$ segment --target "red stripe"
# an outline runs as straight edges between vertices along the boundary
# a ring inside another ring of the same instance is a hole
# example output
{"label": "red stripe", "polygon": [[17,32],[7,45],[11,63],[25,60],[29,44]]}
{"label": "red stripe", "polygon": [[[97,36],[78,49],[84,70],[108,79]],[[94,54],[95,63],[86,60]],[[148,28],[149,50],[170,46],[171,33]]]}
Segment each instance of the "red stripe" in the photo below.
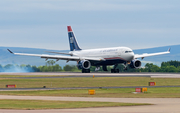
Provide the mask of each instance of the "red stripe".
{"label": "red stripe", "polygon": [[67,26],[68,32],[72,31],[72,30],[71,26]]}
{"label": "red stripe", "polygon": [[118,59],[125,60],[123,58],[117,57],[114,57],[110,58],[103,58],[108,60],[109,59]]}

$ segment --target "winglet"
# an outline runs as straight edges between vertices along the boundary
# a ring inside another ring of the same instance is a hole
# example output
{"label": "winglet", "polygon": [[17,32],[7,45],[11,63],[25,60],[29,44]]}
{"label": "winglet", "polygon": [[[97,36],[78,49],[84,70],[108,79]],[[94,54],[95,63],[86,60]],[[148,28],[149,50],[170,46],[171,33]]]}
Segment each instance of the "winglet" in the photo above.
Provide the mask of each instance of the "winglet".
{"label": "winglet", "polygon": [[7,49],[10,53],[14,54],[11,50]]}
{"label": "winglet", "polygon": [[168,52],[170,52],[171,48],[170,49],[169,47]]}

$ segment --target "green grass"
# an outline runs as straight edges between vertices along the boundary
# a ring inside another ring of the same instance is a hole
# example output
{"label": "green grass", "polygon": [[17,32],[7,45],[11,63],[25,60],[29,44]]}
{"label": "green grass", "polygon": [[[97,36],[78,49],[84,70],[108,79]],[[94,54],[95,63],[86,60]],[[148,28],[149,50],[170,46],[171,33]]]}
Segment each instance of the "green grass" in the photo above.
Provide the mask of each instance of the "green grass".
{"label": "green grass", "polygon": [[[105,87],[116,86],[148,86],[148,82],[156,82],[157,86],[165,86],[180,85],[180,79],[178,78],[160,78],[138,77],[94,77],[96,78],[91,77],[83,78],[85,77],[79,78],[49,78],[31,79],[9,78],[11,77],[15,77],[10,75],[6,76],[6,77],[2,75],[0,79],[0,88],[5,88],[5,85],[10,84],[16,84],[18,89],[19,88],[37,88],[45,86],[48,88],[69,87],[102,87],[107,86]],[[107,89],[95,89],[96,93],[95,95],[88,95],[88,89],[70,90],[48,90],[42,91],[44,90],[36,91],[0,91],[0,95],[13,95],[36,96],[53,96],[76,97],[103,97],[126,98],[180,98],[180,87],[169,87],[167,88],[148,88],[148,91],[145,93],[141,93],[135,94],[131,93],[134,92],[136,88],[129,88]],[[76,108],[99,107],[107,107],[124,106],[145,105],[149,105],[147,104],[122,103],[102,102],[80,102],[58,101],[51,101],[31,100],[0,100],[0,109],[55,109],[72,108]],[[17,77],[41,77],[39,76],[18,76],[14,75]]]}
{"label": "green grass", "polygon": [[[98,87],[123,86],[148,86],[148,82],[156,82],[157,86],[165,86],[180,85],[180,78],[159,78],[139,77],[94,77],[96,78],[91,77],[87,77],[87,78],[83,77],[77,78],[49,78],[29,79],[9,78],[0,78],[0,88],[4,88],[8,84],[16,84],[18,89],[19,88],[39,88],[45,86],[48,88],[69,87]],[[96,94],[94,95],[88,95],[88,89],[76,90],[61,90],[41,91],[2,91],[1,90],[0,95],[28,95],[49,96],[57,96],[78,97],[118,97],[116,98],[124,97],[128,98],[129,97],[136,98],[134,97],[141,98],[162,98],[160,97],[167,98],[180,98],[180,87],[169,87],[167,88],[148,88],[148,92],[140,94],[135,94],[131,93],[134,92],[136,88],[129,88],[109,89],[96,89]]]}
{"label": "green grass", "polygon": [[79,101],[81,102],[69,101],[52,101],[36,100],[0,100],[0,109],[23,109],[27,110],[42,109],[57,109],[74,108],[82,108],[99,107],[110,107],[125,106],[129,106],[146,105],[151,105],[149,104],[144,104],[128,103],[122,103],[106,102],[83,102]]}
{"label": "green grass", "polygon": [[120,98],[180,98],[180,87],[171,87],[169,88],[148,88],[148,90],[146,93],[142,93],[134,94],[131,92],[135,92],[135,88],[128,88],[110,89],[95,89],[95,95],[88,95],[88,89],[74,90],[59,90],[37,91],[2,91],[1,90],[0,95],[21,95],[28,96],[26,95],[35,96],[56,96],[73,97],[103,97]]}
{"label": "green grass", "polygon": [[158,78],[140,77],[97,77],[93,78],[89,77],[85,78],[84,77],[80,78],[79,77],[77,78],[46,78],[32,79],[28,79],[10,78],[0,78],[0,88],[6,88],[4,87],[8,84],[16,84],[17,86],[17,88],[39,88],[45,86],[48,88],[68,87],[96,87],[113,86],[148,86],[148,82],[156,82],[157,86],[165,86],[176,85],[180,85],[180,78]]}

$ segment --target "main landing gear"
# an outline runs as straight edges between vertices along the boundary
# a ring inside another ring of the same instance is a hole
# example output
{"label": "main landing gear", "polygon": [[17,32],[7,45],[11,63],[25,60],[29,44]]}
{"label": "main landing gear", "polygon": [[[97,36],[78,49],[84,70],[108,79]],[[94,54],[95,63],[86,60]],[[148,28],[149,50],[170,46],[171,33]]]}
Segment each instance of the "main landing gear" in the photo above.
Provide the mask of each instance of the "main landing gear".
{"label": "main landing gear", "polygon": [[127,66],[128,66],[127,62],[124,62],[123,66],[124,64],[124,70],[126,71],[127,70]]}
{"label": "main landing gear", "polygon": [[119,73],[119,69],[111,69],[111,73]]}
{"label": "main landing gear", "polygon": [[111,69],[111,73],[119,73],[119,69],[116,69],[116,68],[118,65],[119,64],[115,64],[113,69]]}
{"label": "main landing gear", "polygon": [[90,69],[82,69],[82,73],[90,73]]}

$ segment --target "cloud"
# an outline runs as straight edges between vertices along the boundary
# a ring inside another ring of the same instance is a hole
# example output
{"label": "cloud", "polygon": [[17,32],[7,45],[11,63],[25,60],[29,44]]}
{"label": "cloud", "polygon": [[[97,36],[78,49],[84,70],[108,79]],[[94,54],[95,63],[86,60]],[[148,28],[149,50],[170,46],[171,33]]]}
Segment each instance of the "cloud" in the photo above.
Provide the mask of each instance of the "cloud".
{"label": "cloud", "polygon": [[1,40],[0,45],[7,46],[14,46],[44,48],[49,48],[53,49],[62,48],[68,48],[68,44],[66,26],[71,25],[75,33],[80,44],[85,48],[90,48],[122,46],[128,46],[132,48],[143,48],[166,45],[166,44],[171,45],[176,44],[180,41],[179,34],[180,27],[179,21],[180,17],[178,12],[180,11],[178,6],[179,2],[164,0],[95,0],[29,0],[0,0],[0,16],[1,14],[0,23],[0,36]]}
{"label": "cloud", "polygon": [[75,0],[77,1],[71,0],[25,0],[15,0],[17,1],[11,0],[7,0],[5,1],[1,1],[0,4],[1,4],[0,11],[3,12],[19,12],[23,13],[32,12],[37,11],[35,12],[44,11],[134,11],[145,11],[152,10],[156,11],[160,9],[160,10],[171,9],[171,10],[179,6],[175,5],[176,4],[165,4],[161,3],[161,5],[157,4],[152,3],[154,2],[138,0],[135,2],[131,0],[126,0],[128,1],[121,0],[117,1],[117,0],[109,2],[108,0],[85,0],[87,1],[81,0]]}

